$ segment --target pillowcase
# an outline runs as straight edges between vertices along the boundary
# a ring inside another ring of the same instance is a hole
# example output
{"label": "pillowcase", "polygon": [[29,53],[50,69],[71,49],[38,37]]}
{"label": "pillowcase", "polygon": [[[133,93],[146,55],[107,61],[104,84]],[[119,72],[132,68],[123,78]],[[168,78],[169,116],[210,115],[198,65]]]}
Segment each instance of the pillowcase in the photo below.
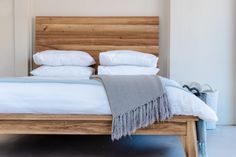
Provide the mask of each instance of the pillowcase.
{"label": "pillowcase", "polygon": [[95,70],[93,68],[89,67],[70,66],[42,66],[40,67],[35,69],[30,73],[34,76],[51,77],[89,77],[93,74]]}
{"label": "pillowcase", "polygon": [[99,58],[101,66],[102,65],[108,66],[121,65],[131,65],[140,66],[153,67],[157,67],[158,57],[157,57],[154,55],[146,53],[138,52],[139,51],[125,50],[115,50],[113,51],[109,51],[100,53]]}
{"label": "pillowcase", "polygon": [[53,50],[47,50],[45,51],[39,52],[33,55],[33,58],[36,65],[40,65],[59,66],[85,66],[83,67],[89,66],[95,64],[95,61],[91,55],[85,52],[81,51],[71,51]]}
{"label": "pillowcase", "polygon": [[156,75],[159,71],[159,69],[158,68],[150,67],[131,66],[98,66],[98,75]]}

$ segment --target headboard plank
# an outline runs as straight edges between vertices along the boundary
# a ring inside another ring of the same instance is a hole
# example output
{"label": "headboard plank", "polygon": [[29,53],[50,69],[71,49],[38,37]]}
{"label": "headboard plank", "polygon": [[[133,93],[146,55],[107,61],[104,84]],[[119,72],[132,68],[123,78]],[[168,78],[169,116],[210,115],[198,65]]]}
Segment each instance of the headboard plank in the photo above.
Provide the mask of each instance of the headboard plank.
{"label": "headboard plank", "polygon": [[[94,57],[98,64],[99,53],[104,51],[111,50],[135,50],[153,54],[159,56],[159,17],[36,17],[36,32],[35,49],[34,53],[45,50],[80,50],[85,51],[89,53]],[[37,66],[33,65],[34,69]]]}
{"label": "headboard plank", "polygon": [[37,19],[37,23],[40,24],[72,24],[89,25],[93,24],[98,25],[108,25],[106,24],[115,25],[155,25],[159,25],[159,18],[157,17],[127,17],[129,16],[125,17],[78,17],[74,16],[72,17],[66,16],[68,17],[60,16],[56,16],[58,17],[53,16],[49,17],[51,16],[44,17],[46,16],[38,16]]}
{"label": "headboard plank", "polygon": [[65,44],[74,44],[72,45],[79,43],[85,45],[103,45],[120,46],[127,45],[134,46],[138,45],[147,46],[152,46],[156,44],[159,44],[159,40],[157,39],[144,39],[146,40],[140,39],[128,39],[104,38],[97,38],[96,40],[92,38],[79,38],[81,39],[74,37],[76,38],[49,38],[51,37],[45,38],[39,37],[35,40],[42,45],[51,44],[49,45],[53,45],[60,44],[58,45]]}

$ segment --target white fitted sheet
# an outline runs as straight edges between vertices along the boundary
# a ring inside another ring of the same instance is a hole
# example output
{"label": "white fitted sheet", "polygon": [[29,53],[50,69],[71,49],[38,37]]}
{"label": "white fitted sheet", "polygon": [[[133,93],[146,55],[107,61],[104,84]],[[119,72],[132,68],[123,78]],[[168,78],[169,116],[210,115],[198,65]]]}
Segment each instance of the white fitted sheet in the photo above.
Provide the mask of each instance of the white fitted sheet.
{"label": "white fitted sheet", "polygon": [[[78,84],[56,83],[14,83],[0,82],[0,113],[17,113],[40,114],[86,114],[107,115],[111,113],[107,97],[103,86],[94,84]],[[192,115],[197,116],[204,120],[211,121],[216,121],[217,117],[214,111],[212,110],[203,102],[190,93],[187,92],[179,88],[172,86],[166,86],[167,93],[171,107],[172,106],[175,115]]]}

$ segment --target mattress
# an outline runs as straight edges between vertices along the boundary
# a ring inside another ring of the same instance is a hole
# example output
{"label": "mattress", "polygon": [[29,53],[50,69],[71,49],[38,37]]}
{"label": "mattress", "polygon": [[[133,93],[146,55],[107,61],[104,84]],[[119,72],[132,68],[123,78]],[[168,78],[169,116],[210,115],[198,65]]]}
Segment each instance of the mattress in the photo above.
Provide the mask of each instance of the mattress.
{"label": "mattress", "polygon": [[[31,82],[5,81],[0,81],[0,114],[9,114],[13,113],[20,114],[85,114],[106,115],[110,115],[111,112],[105,90],[101,83],[95,80],[81,79],[76,78],[76,82],[72,83],[69,81],[62,81],[48,78],[47,80],[52,80],[50,81]],[[192,94],[187,92],[170,80],[166,79],[162,79],[164,85],[168,96],[168,99],[175,115],[190,115],[197,116],[204,120],[211,121],[216,121],[217,117],[214,111],[210,108],[203,102]],[[26,78],[24,79],[38,80],[39,78],[35,77]],[[42,78],[39,80],[43,80]]]}

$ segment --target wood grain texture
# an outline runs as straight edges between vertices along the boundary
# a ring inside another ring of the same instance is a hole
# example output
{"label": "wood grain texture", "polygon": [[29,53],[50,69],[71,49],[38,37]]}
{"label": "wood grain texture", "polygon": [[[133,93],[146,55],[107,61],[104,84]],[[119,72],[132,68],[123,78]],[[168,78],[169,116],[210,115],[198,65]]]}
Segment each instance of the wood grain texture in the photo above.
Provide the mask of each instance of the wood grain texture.
{"label": "wood grain texture", "polygon": [[36,24],[36,30],[37,34],[56,34],[79,35],[84,35],[91,34],[98,35],[96,34],[111,35],[115,34],[122,35],[134,35],[138,33],[145,34],[146,32],[146,34],[150,33],[151,34],[156,33],[156,35],[159,31],[159,30],[158,26],[152,25],[84,25],[70,24],[72,25],[64,24]]}
{"label": "wood grain texture", "polygon": [[[79,114],[0,114],[0,121],[5,120],[51,120],[56,121],[61,120],[61,121],[66,120],[70,120],[71,121],[76,120],[80,120],[87,121],[85,120],[92,121],[112,121],[112,116],[110,115],[94,115],[84,114],[86,115],[81,114],[77,115]],[[166,121],[175,122],[183,122],[194,121],[198,121],[198,118],[194,116],[174,116],[174,117]]]}
{"label": "wood grain texture", "polygon": [[196,127],[196,123],[193,121],[188,121],[187,124],[187,129],[186,133],[188,133],[184,136],[181,136],[182,144],[186,154],[186,157],[198,157],[198,151],[197,140]]}
{"label": "wood grain texture", "polygon": [[[0,134],[64,134],[97,135],[111,135],[112,115],[72,115],[38,114],[0,114]],[[198,118],[193,116],[175,116],[170,119],[163,122],[153,124],[145,128],[140,129],[133,134],[146,135],[176,135],[181,137],[184,149],[187,157],[198,157],[198,153],[196,133],[196,128],[195,124]]]}
{"label": "wood grain texture", "polygon": [[[111,130],[112,118],[110,115],[47,115],[25,114],[0,114],[0,134],[72,134],[103,135],[107,135],[111,134]],[[198,120],[194,117],[186,116],[185,118],[180,116],[176,116],[169,120],[164,122],[156,123],[145,128],[137,130],[135,134],[148,135],[172,135],[187,136],[187,121],[193,121]]]}
{"label": "wood grain texture", "polygon": [[[14,120],[16,121],[1,121],[0,126],[0,134],[70,134],[91,135],[110,135],[111,133],[111,122],[107,121],[20,121]],[[168,122],[166,123],[154,124],[144,129],[141,129],[134,133],[136,134],[145,135],[178,135],[182,136],[186,134],[186,127],[184,123],[178,122]]]}
{"label": "wood grain texture", "polygon": [[52,16],[46,16],[48,17],[42,16],[38,16],[37,19],[38,22],[36,23],[43,24],[66,24],[64,23],[71,24],[72,24],[91,25],[89,24],[105,25],[109,24],[116,25],[154,25],[159,25],[159,18],[153,17],[146,17],[148,16],[138,17],[129,16],[121,17],[112,17],[114,16],[108,17],[110,16],[102,17],[87,17],[67,16],[66,18],[63,16],[56,16],[58,17]]}
{"label": "wood grain texture", "polygon": [[[80,50],[85,51],[91,54],[95,59],[97,63],[96,68],[99,63],[99,53],[104,51],[113,50],[133,50],[140,51],[153,54],[159,56],[159,17],[44,17],[36,17],[35,48],[34,53],[39,52],[45,50]],[[33,68],[37,67],[34,64]]]}

